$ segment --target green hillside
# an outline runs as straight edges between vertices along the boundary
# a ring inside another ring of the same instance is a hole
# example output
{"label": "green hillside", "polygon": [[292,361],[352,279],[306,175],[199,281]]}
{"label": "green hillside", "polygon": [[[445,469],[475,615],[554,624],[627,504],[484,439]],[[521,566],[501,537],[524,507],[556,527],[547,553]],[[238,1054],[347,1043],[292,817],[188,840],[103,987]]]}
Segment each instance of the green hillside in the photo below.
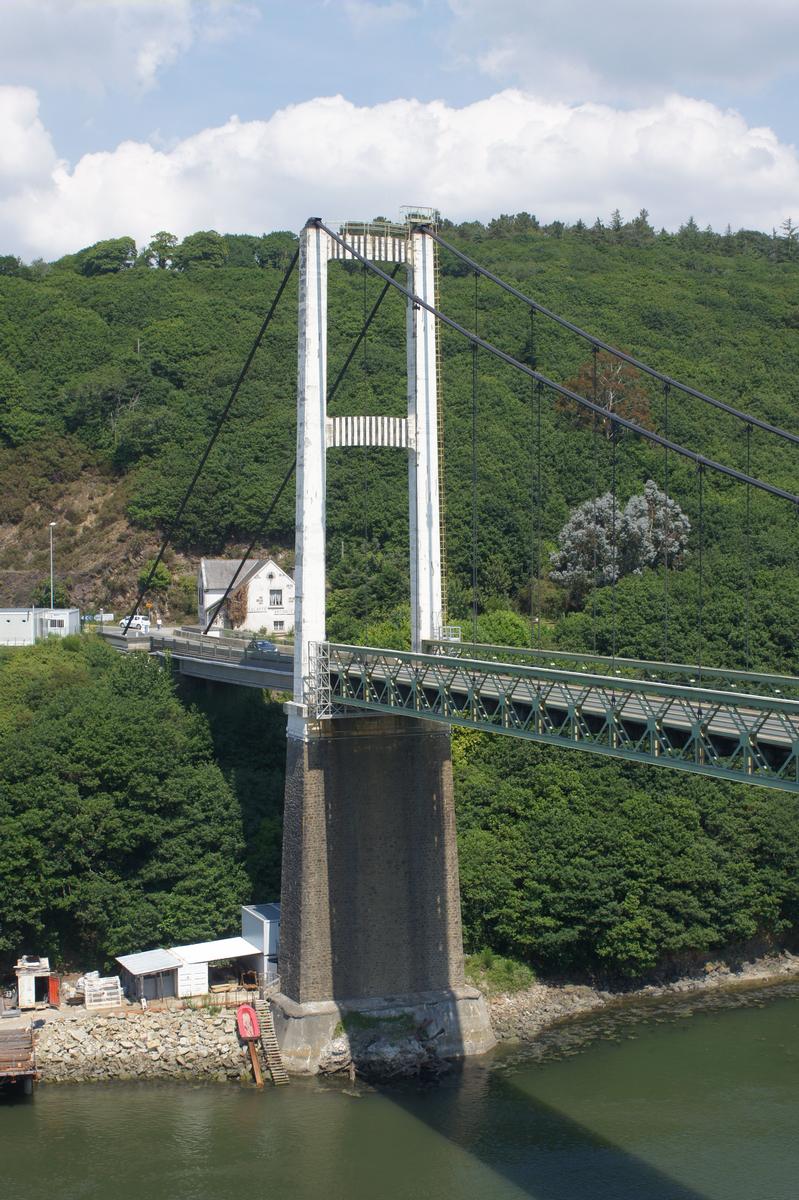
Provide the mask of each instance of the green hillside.
{"label": "green hillside", "polygon": [[[533,636],[565,647],[799,672],[799,521],[790,505],[704,471],[701,488],[695,466],[626,434],[620,438],[520,375],[446,331],[443,336],[448,615],[481,639],[522,643]],[[102,243],[49,266],[0,258],[0,603],[25,602],[47,569],[47,524],[58,519],[58,566],[82,607],[127,603],[182,493],[283,273],[294,243],[287,233],[250,238],[204,234],[137,253],[128,239]],[[548,970],[640,973],[681,955],[762,939],[781,942],[796,932],[796,804],[794,798],[475,735],[459,735],[456,760],[465,926],[470,948],[489,946]],[[678,234],[655,233],[643,217],[602,227],[545,226],[523,213],[481,225],[443,226],[444,237],[551,309],[672,376],[799,433],[794,406],[799,365],[799,248],[792,238],[700,231],[690,220]],[[294,279],[189,508],[170,557],[170,612],[186,616],[198,556],[233,551],[248,543],[295,450],[296,284]],[[388,450],[330,452],[329,488],[330,634],[398,645],[407,627],[407,487],[403,460]],[[622,508],[650,479],[673,494],[692,527],[680,562],[633,565],[616,583],[570,590],[549,578],[550,556],[574,507],[608,492],[614,479]],[[279,712],[248,697],[234,723],[202,690],[185,689],[181,700],[202,706],[246,848],[231,851],[241,894],[244,867],[260,900],[277,882],[282,725]],[[633,372],[622,378],[620,409],[680,443],[796,493],[797,449]],[[471,273],[458,259],[442,255],[442,308],[555,381],[591,390],[591,348]],[[403,298],[390,294],[332,405],[332,413],[403,413],[405,403],[405,319]],[[330,269],[330,378],[334,377],[382,283],[350,265]],[[294,499],[289,489],[262,541],[291,562]],[[236,766],[247,753],[241,727],[273,747],[246,772]],[[75,688],[116,687],[107,665],[82,668]],[[0,820],[23,820],[29,800],[24,789],[0,801]],[[97,928],[79,942],[107,954],[119,941],[116,932]],[[44,729],[45,694],[31,693],[22,707]],[[47,916],[21,914],[19,929],[44,929]],[[205,914],[189,913],[175,937],[188,936]],[[58,677],[61,659],[54,651],[37,669]]]}

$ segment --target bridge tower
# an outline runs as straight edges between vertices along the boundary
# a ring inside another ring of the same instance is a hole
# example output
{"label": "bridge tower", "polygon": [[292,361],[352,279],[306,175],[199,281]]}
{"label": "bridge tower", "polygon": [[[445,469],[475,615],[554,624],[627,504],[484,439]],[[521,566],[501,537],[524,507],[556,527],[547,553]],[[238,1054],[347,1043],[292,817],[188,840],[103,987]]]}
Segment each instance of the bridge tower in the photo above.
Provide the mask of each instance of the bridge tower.
{"label": "bridge tower", "polygon": [[[285,1060],[293,1070],[315,1071],[341,1017],[351,1010],[385,1018],[409,1012],[417,1024],[436,1029],[439,1050],[452,1055],[479,1053],[494,1044],[484,1000],[464,979],[449,732],[420,720],[398,717],[332,714],[320,694],[317,656],[326,639],[325,562],[326,454],[329,447],[392,446],[408,458],[412,646],[416,650],[440,631],[442,608],[436,320],[421,305],[407,304],[408,417],[329,417],[327,413],[327,263],[353,257],[311,218],[300,237],[294,696],[289,706],[281,906],[280,976],[276,1023]],[[370,261],[405,264],[410,291],[435,305],[435,245],[410,221],[405,225],[346,225],[341,234],[348,244]]]}

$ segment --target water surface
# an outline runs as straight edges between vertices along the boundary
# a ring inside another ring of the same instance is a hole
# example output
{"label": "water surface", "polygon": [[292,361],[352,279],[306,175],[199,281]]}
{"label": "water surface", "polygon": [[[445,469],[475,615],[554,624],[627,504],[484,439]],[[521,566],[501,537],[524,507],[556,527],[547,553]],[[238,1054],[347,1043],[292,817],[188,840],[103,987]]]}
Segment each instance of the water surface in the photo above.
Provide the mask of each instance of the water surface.
{"label": "water surface", "polygon": [[18,1200],[101,1200],[214,1200],[218,1198],[281,1196],[291,1200],[514,1200],[791,1200],[799,1198],[799,984],[729,997],[639,1005],[615,1016],[604,1014],[567,1027],[532,1050],[505,1047],[435,1085],[408,1084],[379,1090],[307,1081],[261,1093],[234,1085],[104,1084],[40,1087],[34,1100],[0,1104],[0,1154],[4,1192]]}

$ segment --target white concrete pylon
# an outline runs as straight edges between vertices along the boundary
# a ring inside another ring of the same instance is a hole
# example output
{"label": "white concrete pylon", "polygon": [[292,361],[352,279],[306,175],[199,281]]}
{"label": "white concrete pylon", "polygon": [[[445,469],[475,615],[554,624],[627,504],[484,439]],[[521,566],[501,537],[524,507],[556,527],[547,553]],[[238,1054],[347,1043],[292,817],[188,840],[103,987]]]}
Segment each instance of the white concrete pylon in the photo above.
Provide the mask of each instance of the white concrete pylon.
{"label": "white concrete pylon", "polygon": [[327,275],[331,247],[329,236],[313,222],[308,222],[300,236],[296,507],[294,702],[289,708],[288,735],[305,738],[309,685],[311,643],[324,641],[326,636],[325,571],[326,471]]}
{"label": "white concrete pylon", "polygon": [[[327,281],[328,259],[349,257],[313,218],[300,234],[296,518],[294,697],[288,707],[288,737],[307,739],[312,712],[311,645],[326,640],[325,522],[326,518],[326,442],[335,441],[336,424],[328,422],[326,408],[327,366]],[[419,651],[422,641],[435,635],[442,616],[440,524],[436,320],[422,305],[407,302],[408,417],[403,436],[389,436],[383,423],[366,421],[357,436],[343,435],[343,444],[394,444],[408,453],[412,647]],[[355,248],[376,261],[407,261],[409,289],[427,303],[435,304],[435,244],[419,229],[411,229],[405,238],[396,234],[361,236]]]}
{"label": "white concrete pylon", "polygon": [[[441,621],[442,606],[441,585],[441,546],[438,443],[438,394],[436,340],[438,333],[436,319],[426,308],[408,301],[408,422],[415,432],[415,447],[409,455],[409,498],[412,650],[420,651],[423,640],[433,638]],[[411,291],[421,299],[435,306],[435,244],[422,232],[415,228],[410,235],[409,280]]]}

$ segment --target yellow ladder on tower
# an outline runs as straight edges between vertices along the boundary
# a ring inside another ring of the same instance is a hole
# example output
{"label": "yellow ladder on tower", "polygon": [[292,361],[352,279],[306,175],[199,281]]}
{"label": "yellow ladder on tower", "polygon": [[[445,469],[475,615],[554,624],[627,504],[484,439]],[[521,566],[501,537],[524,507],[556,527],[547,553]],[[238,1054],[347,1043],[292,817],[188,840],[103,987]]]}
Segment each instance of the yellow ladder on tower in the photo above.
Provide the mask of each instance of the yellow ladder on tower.
{"label": "yellow ladder on tower", "polygon": [[[447,624],[448,616],[447,608],[448,577],[446,526],[445,483],[444,430],[442,329],[439,325],[436,334],[436,386],[439,494],[440,563],[441,575],[441,628],[438,636],[444,636],[444,628]],[[440,310],[441,291],[440,282],[440,252],[438,244],[433,242],[434,264],[434,306]]]}

